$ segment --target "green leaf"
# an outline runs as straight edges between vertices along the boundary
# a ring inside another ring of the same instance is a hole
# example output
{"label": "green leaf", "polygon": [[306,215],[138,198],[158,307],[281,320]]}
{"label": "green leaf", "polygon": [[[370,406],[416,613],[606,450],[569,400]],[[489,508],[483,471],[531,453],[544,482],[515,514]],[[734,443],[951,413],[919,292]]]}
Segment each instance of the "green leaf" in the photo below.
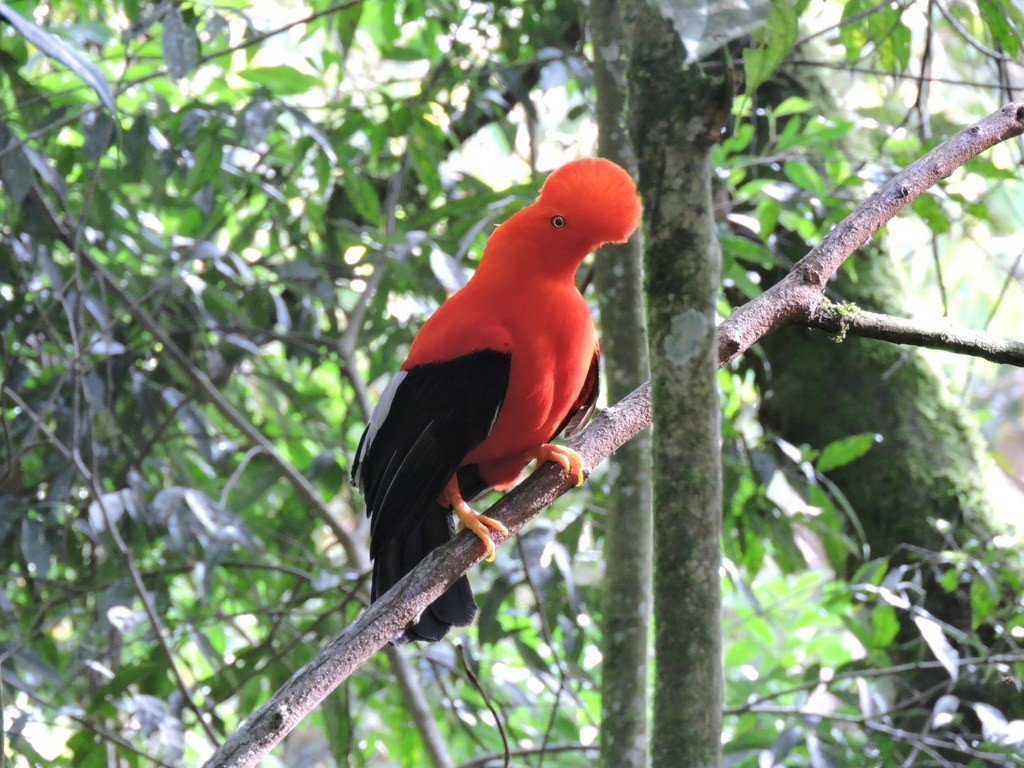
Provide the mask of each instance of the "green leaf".
{"label": "green leaf", "polygon": [[904,71],[909,63],[910,47],[910,29],[902,20],[903,9],[899,7],[884,6],[872,9],[862,20],[867,26],[869,39],[874,42],[879,60],[883,68],[888,71]]}
{"label": "green leaf", "polygon": [[723,273],[727,280],[733,284],[748,298],[753,298],[761,294],[763,290],[761,286],[753,281],[747,271],[737,264],[733,262],[729,268]]}
{"label": "green leaf", "polygon": [[245,69],[237,73],[244,79],[266,87],[277,95],[291,95],[305,93],[322,87],[322,82],[320,78],[301,72],[292,67],[284,65]]}
{"label": "green leaf", "polygon": [[767,80],[788,54],[796,40],[798,19],[796,11],[792,5],[784,0],[773,0],[771,12],[765,24],[755,36],[759,47],[743,49],[743,57],[746,80],[745,93],[749,96],[763,83]]}
{"label": "green leaf", "polygon": [[734,129],[732,135],[723,140],[720,145],[723,152],[727,155],[743,151],[749,147],[754,135],[753,125],[748,122],[741,122]]}
{"label": "green leaf", "polygon": [[992,621],[993,613],[999,600],[999,590],[987,573],[979,572],[970,582],[971,614],[971,621],[972,629],[976,629],[983,624]]}
{"label": "green leaf", "polygon": [[117,107],[112,95],[105,75],[94,63],[83,57],[76,51],[70,48],[59,38],[34,23],[22,17],[4,2],[0,2],[0,18],[6,21],[27,40],[48,57],[62,64],[73,72],[95,91],[103,104],[112,114],[117,112]]}
{"label": "green leaf", "polygon": [[880,441],[880,436],[874,433],[864,433],[840,439],[829,444],[823,448],[815,464],[815,469],[821,473],[826,473],[836,468],[847,465],[859,458],[868,452],[875,443]]}
{"label": "green leaf", "polygon": [[814,103],[800,96],[790,96],[785,99],[770,112],[776,117],[780,117],[795,114],[804,113],[815,109]]}
{"label": "green leaf", "polygon": [[850,580],[851,584],[867,583],[877,585],[881,584],[887,572],[890,560],[886,557],[881,557],[867,562],[860,566]]}
{"label": "green leaf", "polygon": [[720,242],[724,252],[735,259],[744,261],[767,270],[775,267],[776,259],[769,249],[761,243],[750,239],[734,237],[723,237]]}
{"label": "green leaf", "polygon": [[812,241],[820,236],[816,222],[812,219],[812,213],[804,206],[798,206],[794,208],[785,208],[780,211],[778,217],[779,224],[786,229],[796,234],[803,240]]}
{"label": "green leaf", "polygon": [[223,158],[224,143],[214,136],[210,136],[196,148],[196,158],[190,174],[190,183],[194,189],[218,177],[221,173],[221,165]]}
{"label": "green leaf", "polygon": [[863,24],[858,21],[857,16],[865,10],[863,0],[851,0],[844,6],[842,22],[839,26],[839,38],[846,50],[846,58],[849,63],[854,63],[860,58],[862,49],[869,39]]}
{"label": "green leaf", "polygon": [[901,626],[894,607],[881,602],[874,607],[871,613],[871,643],[873,648],[887,648],[895,638]]}
{"label": "green leaf", "polygon": [[933,194],[925,193],[914,200],[911,206],[911,210],[923,219],[931,230],[937,234],[942,234],[950,231],[950,223],[949,216],[941,203]]}
{"label": "green leaf", "polygon": [[757,205],[757,216],[760,228],[761,238],[766,241],[773,234],[783,209],[782,205],[779,201],[772,199],[767,199]]}
{"label": "green leaf", "polygon": [[95,112],[86,116],[82,123],[82,129],[85,139],[82,151],[88,157],[96,159],[102,156],[114,141],[116,124],[114,120],[106,113]]}
{"label": "green leaf", "polygon": [[17,137],[11,136],[6,153],[0,156],[0,181],[9,200],[17,206],[27,195],[31,188],[33,177],[31,164],[24,147],[17,145],[21,142]]}
{"label": "green leaf", "polygon": [[350,703],[349,683],[345,683],[337,688],[326,697],[320,706],[325,722],[325,731],[332,756],[334,757],[337,765],[346,765],[352,750],[352,744],[353,724]]}
{"label": "green leaf", "polygon": [[818,195],[823,195],[828,191],[824,181],[811,164],[804,160],[786,160],[783,165],[783,170],[788,179],[802,189]]}
{"label": "green leaf", "polygon": [[378,226],[383,223],[383,213],[380,200],[374,185],[364,176],[354,171],[346,174],[344,178],[344,188],[346,195],[358,213],[368,222]]}
{"label": "green leaf", "polygon": [[43,524],[32,518],[27,517],[22,520],[21,543],[22,554],[29,567],[29,573],[34,578],[44,579],[49,575],[53,551]]}
{"label": "green leaf", "polygon": [[950,568],[943,573],[938,582],[939,586],[947,593],[951,593],[955,591],[959,585],[960,581],[960,570],[956,568]]}
{"label": "green leaf", "polygon": [[1024,14],[1014,3],[1003,0],[979,0],[978,9],[982,20],[991,34],[1010,57],[1017,58],[1021,48],[1020,38],[1024,33]]}

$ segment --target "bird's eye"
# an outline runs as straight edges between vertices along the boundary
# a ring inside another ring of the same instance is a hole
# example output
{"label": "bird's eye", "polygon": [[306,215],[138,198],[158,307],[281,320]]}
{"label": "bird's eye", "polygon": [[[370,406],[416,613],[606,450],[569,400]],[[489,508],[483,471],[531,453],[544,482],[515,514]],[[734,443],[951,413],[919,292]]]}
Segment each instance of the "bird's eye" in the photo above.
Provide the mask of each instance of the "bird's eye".
{"label": "bird's eye", "polygon": [[556,228],[562,228],[566,225],[566,221],[563,215],[554,215],[550,220],[551,225]]}

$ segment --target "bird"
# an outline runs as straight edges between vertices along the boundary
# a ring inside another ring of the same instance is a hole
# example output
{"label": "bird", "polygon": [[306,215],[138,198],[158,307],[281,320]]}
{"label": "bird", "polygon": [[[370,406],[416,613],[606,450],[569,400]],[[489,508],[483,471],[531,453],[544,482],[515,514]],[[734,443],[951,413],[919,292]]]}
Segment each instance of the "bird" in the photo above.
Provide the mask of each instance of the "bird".
{"label": "bird", "polygon": [[[364,429],[352,466],[352,481],[363,493],[370,522],[371,600],[376,601],[433,550],[456,535],[453,514],[479,537],[490,561],[495,550],[491,532],[509,533],[503,524],[473,510],[468,502],[488,489],[504,490],[515,484],[528,461],[554,461],[581,485],[585,462],[573,449],[550,443],[561,433],[571,434],[582,427],[592,414],[599,389],[599,346],[589,306],[576,285],[575,276],[583,259],[603,244],[625,242],[639,226],[642,205],[631,176],[606,158],[583,158],[569,162],[549,173],[536,200],[497,226],[487,239],[478,267],[467,283],[439,306],[415,335],[404,363],[386,385]],[[452,626],[471,625],[477,610],[468,579],[464,574],[391,642],[440,641]]]}

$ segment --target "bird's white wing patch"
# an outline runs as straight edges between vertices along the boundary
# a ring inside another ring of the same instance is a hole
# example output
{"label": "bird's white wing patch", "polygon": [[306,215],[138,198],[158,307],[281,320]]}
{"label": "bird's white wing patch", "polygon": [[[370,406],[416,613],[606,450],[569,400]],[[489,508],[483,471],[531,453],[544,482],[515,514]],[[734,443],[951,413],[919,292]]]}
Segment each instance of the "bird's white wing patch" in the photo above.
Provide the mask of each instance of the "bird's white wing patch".
{"label": "bird's white wing patch", "polygon": [[361,465],[370,448],[377,433],[387,418],[396,393],[400,385],[407,375],[407,371],[399,371],[391,379],[382,393],[380,398],[372,413],[355,459],[356,466]]}

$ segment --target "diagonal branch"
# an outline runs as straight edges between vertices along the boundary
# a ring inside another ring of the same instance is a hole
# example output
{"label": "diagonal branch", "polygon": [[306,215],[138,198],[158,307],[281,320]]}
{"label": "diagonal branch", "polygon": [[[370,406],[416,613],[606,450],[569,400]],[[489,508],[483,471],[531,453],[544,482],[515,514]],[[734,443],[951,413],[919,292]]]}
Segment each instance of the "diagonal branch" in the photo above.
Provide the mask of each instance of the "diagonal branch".
{"label": "diagonal branch", "polygon": [[[381,599],[372,605],[344,630],[326,643],[313,659],[294,674],[265,704],[258,708],[206,763],[206,768],[238,768],[253,766],[329,693],[400,632],[467,570],[481,561],[485,554],[477,536],[466,531],[433,552]],[[592,468],[651,422],[649,387],[646,383],[618,404],[605,410],[570,443]],[[545,465],[489,509],[487,514],[502,521],[513,535],[542,510],[573,485],[573,481],[552,464]],[[496,533],[491,536],[499,546],[507,537]]]}
{"label": "diagonal branch", "polygon": [[[785,324],[809,319],[822,302],[827,282],[843,262],[876,231],[926,189],[987,148],[1024,133],[1024,100],[1009,104],[946,141],[894,177],[843,220],[787,276],[761,296],[738,308],[719,327],[719,362],[724,366],[769,332]],[[465,532],[435,551],[338,635],[329,640],[313,659],[296,672],[266,703],[259,707],[205,764],[203,768],[248,768],[255,765],[327,695],[407,625],[469,569],[484,558],[478,538]],[[591,468],[651,423],[649,384],[644,384],[617,404],[605,410],[570,443]],[[486,514],[502,521],[513,535],[573,484],[554,465],[546,464],[494,505]],[[495,544],[503,543],[505,537],[494,534]]]}

